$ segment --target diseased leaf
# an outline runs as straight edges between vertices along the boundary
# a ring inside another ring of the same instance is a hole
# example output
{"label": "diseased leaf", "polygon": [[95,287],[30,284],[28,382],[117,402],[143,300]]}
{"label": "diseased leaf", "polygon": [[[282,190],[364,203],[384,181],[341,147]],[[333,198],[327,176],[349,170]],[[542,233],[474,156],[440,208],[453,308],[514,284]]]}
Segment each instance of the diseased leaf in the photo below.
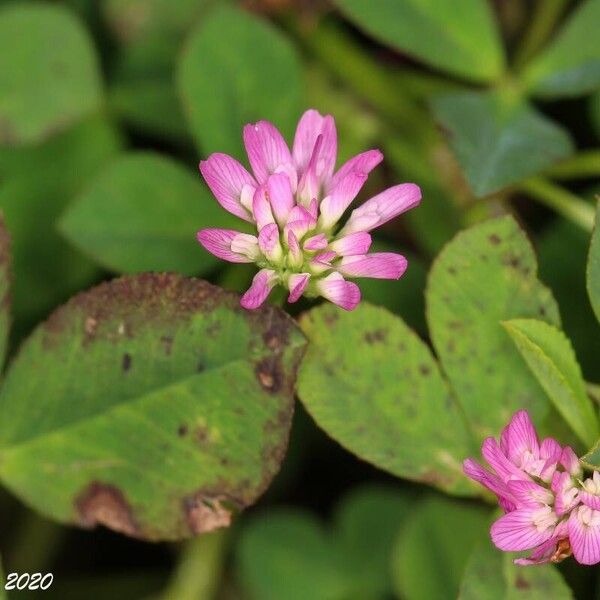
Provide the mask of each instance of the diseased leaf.
{"label": "diseased leaf", "polygon": [[550,291],[538,281],[535,255],[525,235],[513,218],[503,217],[484,222],[458,234],[444,249],[434,263],[430,272],[426,294],[427,318],[433,344],[469,423],[479,438],[497,435],[517,409],[529,409],[534,421],[539,423],[550,414],[551,404],[500,323],[512,318],[538,318],[559,326],[558,308]]}
{"label": "diseased leaf", "polygon": [[441,2],[433,0],[334,0],[354,23],[379,40],[399,50],[404,51],[437,68],[477,81],[490,81],[499,77],[504,69],[504,57],[501,41],[490,6],[485,0],[455,0],[451,2]]}
{"label": "diseased leaf", "polygon": [[450,598],[456,598],[464,568],[475,544],[486,537],[489,518],[489,511],[480,506],[470,505],[440,496],[432,496],[417,506],[399,535],[392,560],[392,569],[396,593],[405,600],[446,600]]}
{"label": "diseased leaf", "polygon": [[181,57],[178,72],[178,83],[185,111],[194,137],[204,153],[223,152],[239,157],[243,154],[242,129],[245,124],[267,118],[275,124],[289,140],[292,135],[300,112],[301,76],[299,60],[290,42],[267,23],[241,10],[223,6],[209,15],[190,36]]}
{"label": "diseased leaf", "polygon": [[573,151],[573,146],[568,132],[539,113],[530,105],[505,98],[497,93],[461,92],[439,97],[432,101],[434,113],[448,136],[449,142],[464,172],[468,182],[475,196],[482,197],[539,172],[555,162],[570,155]]}
{"label": "diseased leaf", "polygon": [[70,241],[104,267],[117,272],[163,271],[170,270],[186,274],[206,273],[218,263],[218,259],[202,249],[196,240],[196,231],[205,227],[239,228],[241,222],[223,209],[201,183],[200,174],[194,175],[169,157],[149,152],[137,152],[124,155],[114,161],[88,186],[67,211],[60,223],[60,230]]}
{"label": "diseased leaf", "polygon": [[536,95],[549,98],[580,95],[597,89],[600,85],[600,38],[598,34],[598,24],[600,20],[600,0],[585,0],[580,3],[554,40],[527,68],[524,75],[525,82]]}
{"label": "diseased leaf", "polygon": [[591,240],[590,248],[588,257],[587,268],[587,286],[588,292],[593,309],[599,322],[600,322],[600,200],[598,200],[596,214],[595,225]]}
{"label": "diseased leaf", "polygon": [[471,440],[461,413],[450,392],[428,347],[397,317],[385,310],[362,302],[356,310],[347,314],[331,304],[322,305],[309,311],[302,316],[300,323],[310,343],[299,373],[298,386],[299,398],[320,427],[348,450],[378,467],[398,476],[429,483],[451,493],[470,493],[474,490],[462,473],[461,462],[472,451]]}
{"label": "diseased leaf", "polygon": [[336,561],[334,545],[322,526],[312,515],[296,510],[277,509],[249,522],[242,534],[238,547],[239,577],[244,587],[255,599],[266,600],[332,600],[345,597],[348,584],[342,570]]}
{"label": "diseased leaf", "polygon": [[17,145],[38,142],[89,114],[100,106],[102,95],[102,88],[97,61],[92,43],[78,19],[65,7],[40,3],[14,3],[0,9],[0,145]]}
{"label": "diseased leaf", "polygon": [[292,416],[295,372],[306,341],[289,317],[271,305],[252,312],[241,309],[238,297],[201,281],[170,274],[144,274],[108,282],[76,297],[61,307],[31,335],[10,368],[0,395],[0,476],[4,485],[32,507],[55,520],[90,527],[100,523],[131,536],[149,540],[176,539],[228,525],[234,512],[253,503],[267,487],[283,459]]}
{"label": "diseased leaf", "polygon": [[549,564],[537,566],[533,568],[525,568],[513,564],[513,559],[510,554],[504,553],[493,546],[490,540],[478,544],[473,551],[467,563],[462,580],[458,600],[518,600],[570,600],[574,597],[571,591],[554,565]]}
{"label": "diseased leaf", "polygon": [[503,323],[520,353],[558,411],[583,443],[589,448],[600,435],[598,418],[593,405],[587,394],[581,371],[569,339],[557,328],[542,321],[531,319],[513,319]]}
{"label": "diseased leaf", "polygon": [[16,322],[21,323],[39,319],[59,303],[67,299],[71,294],[92,283],[98,272],[97,268],[61,238],[56,227],[59,216],[75,195],[90,178],[120,151],[122,142],[115,128],[104,118],[97,116],[77,125],[39,146],[14,149],[0,149],[0,208],[3,212],[13,243],[14,270],[13,303]]}

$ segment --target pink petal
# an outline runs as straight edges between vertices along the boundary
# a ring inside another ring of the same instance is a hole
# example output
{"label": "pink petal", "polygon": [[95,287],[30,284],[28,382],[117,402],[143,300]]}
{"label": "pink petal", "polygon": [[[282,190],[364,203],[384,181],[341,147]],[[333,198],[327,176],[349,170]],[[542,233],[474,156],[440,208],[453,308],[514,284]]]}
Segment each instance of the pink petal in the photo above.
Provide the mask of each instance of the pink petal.
{"label": "pink petal", "polygon": [[579,493],[579,500],[585,505],[595,510],[600,510],[600,496],[590,493],[582,489]]}
{"label": "pink petal", "polygon": [[257,188],[253,198],[252,207],[252,212],[259,232],[266,224],[275,223],[275,220],[267,194],[266,186],[262,185]]}
{"label": "pink petal", "polygon": [[386,253],[374,253],[366,255],[348,256],[343,258],[336,266],[340,273],[349,277],[366,277],[382,279],[399,279],[403,274],[407,267],[407,261],[405,257],[398,254],[384,252]]}
{"label": "pink petal", "polygon": [[240,303],[245,309],[255,309],[261,306],[268,296],[276,282],[277,278],[275,271],[267,269],[262,269],[254,276],[253,281],[250,287],[242,297]]}
{"label": "pink petal", "polygon": [[216,153],[210,155],[206,161],[201,161],[199,167],[204,179],[221,206],[231,213],[247,221],[252,221],[251,215],[241,202],[242,195],[246,186],[245,195],[253,194],[257,184],[255,180],[241,164],[227,154]]}
{"label": "pink petal", "polygon": [[520,410],[514,414],[506,430],[506,437],[508,445],[507,454],[511,461],[518,466],[522,465],[527,456],[523,456],[527,453],[535,458],[539,457],[540,449],[536,431],[534,427],[528,412],[524,410]]}
{"label": "pink petal", "polygon": [[523,480],[512,480],[507,482],[507,486],[515,500],[519,508],[526,506],[538,506],[541,504],[551,504],[554,500],[554,496],[551,491],[533,481]]}
{"label": "pink petal", "polygon": [[329,229],[337,222],[358,194],[367,178],[366,173],[356,172],[350,172],[344,179],[340,181],[322,201],[320,205],[320,213],[321,211],[320,223],[323,228]]}
{"label": "pink petal", "polygon": [[288,222],[284,229],[286,236],[289,230],[293,231],[297,239],[301,239],[306,233],[316,225],[316,221],[310,212],[302,206],[295,205],[288,218]]}
{"label": "pink petal", "polygon": [[317,136],[322,135],[322,144],[316,166],[316,174],[320,184],[325,184],[330,180],[335,164],[337,152],[337,136],[335,124],[333,117],[329,115],[323,116],[316,110],[310,109],[303,114],[298,124],[294,140],[292,153],[295,165],[299,174],[303,174],[313,154]]}
{"label": "pink petal", "polygon": [[558,519],[549,507],[536,508],[532,507],[526,507],[518,509],[500,517],[491,527],[491,535],[493,543],[500,549],[506,551],[519,551],[528,550],[540,545],[552,537]]}
{"label": "pink petal", "polygon": [[569,538],[574,557],[581,564],[590,565],[600,563],[600,511],[593,510],[586,506],[581,506],[572,511],[568,522],[569,534]]}
{"label": "pink petal", "polygon": [[299,266],[302,264],[303,258],[299,243],[297,238],[293,231],[294,230],[287,230],[287,234],[286,237],[288,246],[294,265]]}
{"label": "pink petal", "polygon": [[255,124],[249,124],[244,127],[243,134],[244,142],[252,170],[259,184],[264,184],[270,175],[278,171],[285,170],[292,165],[292,158],[288,147],[282,135],[274,125],[267,121],[260,121]]}
{"label": "pink petal", "polygon": [[579,459],[571,447],[565,446],[562,451],[560,458],[560,463],[569,473],[575,477],[580,477],[582,473],[582,468]]}
{"label": "pink petal", "polygon": [[463,461],[463,471],[469,478],[481,484],[495,494],[498,498],[509,502],[512,511],[515,507],[514,502],[515,500],[506,484],[500,480],[498,476],[490,472],[477,462],[470,458]]}
{"label": "pink petal", "polygon": [[555,495],[555,511],[560,516],[569,512],[580,502],[579,494],[579,490],[576,486],[571,476],[568,472],[554,473],[551,487]]}
{"label": "pink petal", "polygon": [[317,287],[322,296],[344,309],[350,311],[354,309],[360,301],[361,297],[360,290],[354,283],[345,281],[339,273],[332,273],[316,283]]}
{"label": "pink petal", "polygon": [[270,203],[273,215],[280,225],[284,225],[288,218],[290,212],[295,204],[289,177],[283,173],[277,173],[270,176],[267,183],[267,187],[268,199]]}
{"label": "pink petal", "polygon": [[323,140],[322,135],[319,135],[316,140],[311,158],[298,183],[297,198],[300,204],[308,205],[313,198],[316,199],[320,193],[320,183],[317,174],[317,164]]}
{"label": "pink petal", "polygon": [[494,438],[490,437],[485,439],[482,445],[482,455],[492,468],[498,475],[502,481],[506,482],[511,479],[522,479],[529,480],[529,476],[511,462],[508,458],[502,451]]}
{"label": "pink petal", "polygon": [[290,291],[288,298],[288,303],[295,303],[301,296],[309,283],[310,275],[309,273],[301,273],[299,274],[294,274],[289,277],[288,283],[288,287]]}
{"label": "pink petal", "polygon": [[353,211],[348,221],[342,231],[343,235],[358,231],[368,231],[380,226],[404,212],[418,205],[421,199],[421,190],[417,185],[410,183],[397,185],[384,191],[367,201],[361,206]]}
{"label": "pink petal", "polygon": [[531,554],[528,558],[519,558],[514,560],[514,564],[523,566],[544,564],[550,562],[555,551],[557,543],[560,541],[558,537],[554,536],[538,546]]}
{"label": "pink petal", "polygon": [[259,247],[262,253],[270,260],[278,260],[281,258],[282,252],[279,235],[280,233],[278,227],[275,223],[271,223],[264,226],[259,233],[258,240]]}
{"label": "pink petal", "polygon": [[339,256],[349,256],[362,255],[367,253],[371,245],[372,239],[370,234],[366,232],[357,232],[343,237],[330,244],[330,248],[336,252]]}
{"label": "pink petal", "polygon": [[368,175],[383,159],[383,154],[378,150],[369,150],[358,155],[348,160],[333,176],[326,188],[326,194],[328,194],[339,185],[342,180],[349,174],[353,172],[362,173]]}
{"label": "pink petal", "polygon": [[[209,228],[197,232],[197,238],[200,243],[206,250],[219,258],[230,262],[239,263],[246,263],[253,262],[253,257],[251,253],[252,246],[258,251],[258,242],[256,237],[232,230],[213,228]],[[232,242],[237,239],[243,241],[248,253],[236,252],[232,250]]]}
{"label": "pink petal", "polygon": [[308,238],[303,244],[303,248],[308,251],[313,251],[327,249],[328,243],[327,237],[323,234],[318,234]]}

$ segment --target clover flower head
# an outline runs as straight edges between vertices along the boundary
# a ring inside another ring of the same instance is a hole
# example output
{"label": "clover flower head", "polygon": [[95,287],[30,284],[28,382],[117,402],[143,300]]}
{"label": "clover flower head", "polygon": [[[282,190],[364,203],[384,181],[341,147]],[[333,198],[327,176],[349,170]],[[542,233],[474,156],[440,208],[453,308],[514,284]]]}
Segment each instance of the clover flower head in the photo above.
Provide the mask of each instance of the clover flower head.
{"label": "clover flower head", "polygon": [[532,550],[529,557],[515,559],[516,564],[527,565],[561,561],[572,555],[581,564],[589,565],[600,563],[600,474],[595,470],[590,478],[583,479],[583,472],[579,459],[569,446],[562,447],[554,438],[547,438],[540,442],[528,413],[523,409],[516,413],[501,434],[499,444],[492,436],[483,442],[482,455],[492,469],[487,469],[471,458],[464,461],[463,468],[466,475],[494,493],[505,514],[491,526],[491,540],[501,550],[515,552]]}
{"label": "clover flower head", "polygon": [[247,309],[257,308],[264,302],[275,285],[283,285],[289,291],[288,302],[295,302],[303,295],[310,297],[322,296],[347,310],[353,310],[360,301],[360,289],[348,279],[359,277],[398,279],[405,271],[408,262],[402,255],[388,252],[368,253],[371,242],[371,231],[418,204],[421,198],[420,187],[410,183],[396,185],[375,196],[353,211],[343,226],[338,223],[362,188],[370,171],[381,162],[383,155],[379,150],[369,150],[350,159],[334,173],[337,153],[337,135],[334,118],[309,109],[299,120],[291,152],[278,129],[266,120],[244,126],[243,137],[252,173],[228,154],[216,153],[200,163],[200,172],[222,208],[257,227],[255,235],[227,229],[204,229],[198,232],[198,240],[206,250],[226,261],[242,263],[255,262],[260,268],[240,303]]}

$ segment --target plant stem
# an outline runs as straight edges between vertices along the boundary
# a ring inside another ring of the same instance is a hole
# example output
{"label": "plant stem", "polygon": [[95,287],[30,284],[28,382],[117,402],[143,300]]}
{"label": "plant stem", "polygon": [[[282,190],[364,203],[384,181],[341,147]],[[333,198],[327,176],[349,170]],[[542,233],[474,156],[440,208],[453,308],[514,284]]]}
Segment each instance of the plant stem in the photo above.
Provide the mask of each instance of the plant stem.
{"label": "plant stem", "polygon": [[545,205],[579,226],[587,232],[591,232],[594,224],[595,214],[593,206],[567,190],[541,177],[533,177],[518,184],[515,189],[520,190],[532,198]]}
{"label": "plant stem", "polygon": [[552,178],[563,180],[594,177],[600,177],[600,149],[592,149],[583,151],[556,164],[546,171],[546,175]]}
{"label": "plant stem", "polygon": [[216,597],[222,573],[223,556],[226,546],[227,532],[222,530],[200,536],[188,542],[183,546],[180,556],[179,563],[167,588],[160,596],[160,600],[210,600]]}
{"label": "plant stem", "polygon": [[557,23],[563,14],[570,0],[537,0],[533,15],[531,16],[530,25],[524,35],[520,46],[515,53],[514,64],[517,69],[522,68],[546,43],[553,32]]}

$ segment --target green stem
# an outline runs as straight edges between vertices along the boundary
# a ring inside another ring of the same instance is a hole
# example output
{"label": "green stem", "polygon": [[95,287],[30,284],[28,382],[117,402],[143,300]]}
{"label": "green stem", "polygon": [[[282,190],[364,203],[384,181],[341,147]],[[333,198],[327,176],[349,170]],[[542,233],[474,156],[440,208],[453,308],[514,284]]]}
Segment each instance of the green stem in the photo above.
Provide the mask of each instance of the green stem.
{"label": "green stem", "polygon": [[516,188],[534,199],[550,208],[579,226],[587,232],[591,232],[594,224],[595,214],[593,206],[567,190],[541,177],[533,177],[518,184]]}
{"label": "green stem", "polygon": [[514,64],[517,69],[522,68],[546,43],[552,34],[557,24],[564,12],[570,0],[537,0],[533,15],[530,21],[530,26],[524,35],[520,46],[515,53]]}
{"label": "green stem", "polygon": [[565,180],[596,177],[600,176],[600,149],[592,149],[583,151],[556,164],[546,171],[546,176],[561,180]]}
{"label": "green stem", "polygon": [[223,556],[226,548],[227,532],[221,530],[209,534],[205,534],[185,544],[181,552],[179,563],[167,588],[160,596],[160,600],[211,600],[215,598],[219,587],[222,572]]}

